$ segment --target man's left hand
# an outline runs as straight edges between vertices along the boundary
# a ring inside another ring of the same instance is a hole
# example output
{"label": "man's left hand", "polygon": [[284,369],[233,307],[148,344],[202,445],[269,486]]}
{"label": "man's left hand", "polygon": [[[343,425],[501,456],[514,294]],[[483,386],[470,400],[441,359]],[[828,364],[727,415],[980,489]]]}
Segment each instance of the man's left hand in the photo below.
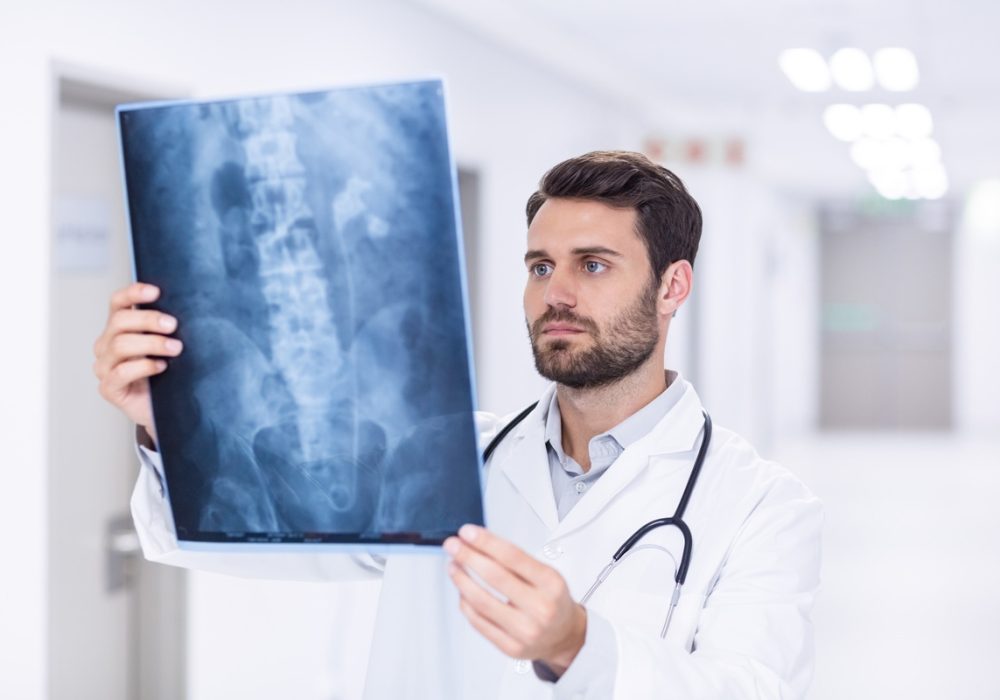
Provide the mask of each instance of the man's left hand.
{"label": "man's left hand", "polygon": [[582,648],[586,635],[587,617],[585,608],[573,600],[564,579],[558,571],[538,561],[516,546],[481,527],[466,524],[459,531],[459,537],[449,537],[442,546],[454,559],[449,565],[449,573],[461,596],[460,608],[474,628],[509,657],[541,661],[558,676],[562,675]]}

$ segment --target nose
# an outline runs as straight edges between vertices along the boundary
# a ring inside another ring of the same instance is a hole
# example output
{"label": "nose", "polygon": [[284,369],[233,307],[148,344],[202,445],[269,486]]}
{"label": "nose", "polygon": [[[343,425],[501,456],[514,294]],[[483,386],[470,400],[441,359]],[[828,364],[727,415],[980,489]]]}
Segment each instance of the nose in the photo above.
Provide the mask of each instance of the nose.
{"label": "nose", "polygon": [[569,275],[562,273],[558,268],[551,273],[546,283],[544,295],[544,301],[550,307],[562,307],[573,308],[576,304],[576,292]]}

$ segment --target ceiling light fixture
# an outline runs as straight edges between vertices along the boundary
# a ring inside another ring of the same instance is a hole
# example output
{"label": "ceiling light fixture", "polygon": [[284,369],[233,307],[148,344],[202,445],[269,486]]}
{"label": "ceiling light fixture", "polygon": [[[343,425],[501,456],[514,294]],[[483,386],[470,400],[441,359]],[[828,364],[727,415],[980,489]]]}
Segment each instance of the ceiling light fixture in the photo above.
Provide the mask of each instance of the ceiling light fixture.
{"label": "ceiling light fixture", "polygon": [[884,139],[892,137],[896,132],[896,114],[891,106],[884,104],[876,103],[864,105],[861,109],[862,127],[865,135],[875,138]]}
{"label": "ceiling light fixture", "polygon": [[874,76],[871,61],[865,52],[857,48],[842,48],[832,55],[829,63],[830,69],[834,82],[841,88],[848,91],[868,91],[874,86]]}
{"label": "ceiling light fixture", "polygon": [[904,48],[893,47],[880,49],[875,52],[873,59],[875,73],[879,83],[884,89],[892,91],[909,91],[914,89],[919,81],[919,71],[916,59],[912,51]]}
{"label": "ceiling light fixture", "polygon": [[910,160],[911,164],[915,167],[925,166],[935,164],[941,162],[941,149],[938,143],[930,137],[909,142]]}
{"label": "ceiling light fixture", "polygon": [[902,172],[889,170],[887,171],[872,171],[868,173],[869,182],[873,185],[880,195],[888,199],[894,200],[901,199],[907,192],[909,185],[908,179]]}
{"label": "ceiling light fixture", "polygon": [[948,187],[948,179],[944,168],[940,163],[915,169],[912,173],[914,188],[918,196],[929,199],[938,199],[946,194]]}
{"label": "ceiling light fixture", "polygon": [[833,104],[826,108],[823,115],[824,124],[833,136],[841,141],[852,142],[858,139],[863,134],[863,121],[861,111],[858,107],[848,104]]}
{"label": "ceiling light fixture", "polygon": [[779,65],[781,69],[796,88],[808,92],[822,92],[828,90],[831,84],[829,69],[823,57],[815,49],[801,48],[783,50],[779,57]]}
{"label": "ceiling light fixture", "polygon": [[933,131],[933,120],[930,110],[923,105],[914,103],[898,105],[895,109],[895,115],[896,129],[900,136],[910,139],[920,139],[930,137]]}
{"label": "ceiling light fixture", "polygon": [[867,171],[872,171],[881,169],[885,160],[885,150],[884,141],[868,137],[857,140],[850,146],[850,156],[853,162],[859,167]]}

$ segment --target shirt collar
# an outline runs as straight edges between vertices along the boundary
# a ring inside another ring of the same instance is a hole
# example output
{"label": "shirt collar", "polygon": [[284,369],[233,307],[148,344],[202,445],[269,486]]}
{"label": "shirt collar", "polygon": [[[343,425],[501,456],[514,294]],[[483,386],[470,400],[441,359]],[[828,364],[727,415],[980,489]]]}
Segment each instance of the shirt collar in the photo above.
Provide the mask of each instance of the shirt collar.
{"label": "shirt collar", "polygon": [[561,417],[558,405],[557,392],[552,392],[547,411],[545,421],[545,440],[548,445],[555,453],[561,464],[565,464],[566,460],[566,456],[562,446],[561,435]]}
{"label": "shirt collar", "polygon": [[[668,387],[649,403],[611,429],[592,438],[591,443],[600,442],[602,438],[611,438],[622,451],[649,433],[680,399],[684,392],[684,383],[677,372],[670,370],[665,370]],[[565,465],[567,457],[563,449],[561,437],[561,419],[556,392],[552,392],[545,418],[545,440],[555,453],[561,463]]]}

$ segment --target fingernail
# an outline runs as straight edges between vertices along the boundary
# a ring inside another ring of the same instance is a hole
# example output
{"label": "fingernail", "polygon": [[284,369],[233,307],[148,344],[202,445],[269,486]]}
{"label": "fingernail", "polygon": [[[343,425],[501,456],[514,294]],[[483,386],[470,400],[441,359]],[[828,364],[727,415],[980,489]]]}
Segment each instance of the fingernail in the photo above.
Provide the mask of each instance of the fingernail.
{"label": "fingernail", "polygon": [[443,542],[443,547],[446,552],[452,555],[456,555],[460,547],[459,541],[455,537],[450,537]]}
{"label": "fingernail", "polygon": [[159,322],[160,327],[168,331],[172,331],[176,326],[176,320],[172,317],[164,315],[160,317]]}
{"label": "fingernail", "polygon": [[162,371],[166,369],[167,365],[167,362],[163,360],[159,360],[157,361],[156,362],[156,368],[158,371]]}
{"label": "fingernail", "polygon": [[183,348],[181,341],[172,338],[165,341],[165,345],[166,349],[170,352],[178,352]]}
{"label": "fingernail", "polygon": [[142,298],[148,300],[152,300],[156,298],[159,290],[155,286],[151,286],[147,285],[142,288],[141,294]]}
{"label": "fingernail", "polygon": [[459,536],[466,541],[471,542],[475,540],[479,533],[480,528],[470,524],[466,524],[461,527],[458,532]]}

